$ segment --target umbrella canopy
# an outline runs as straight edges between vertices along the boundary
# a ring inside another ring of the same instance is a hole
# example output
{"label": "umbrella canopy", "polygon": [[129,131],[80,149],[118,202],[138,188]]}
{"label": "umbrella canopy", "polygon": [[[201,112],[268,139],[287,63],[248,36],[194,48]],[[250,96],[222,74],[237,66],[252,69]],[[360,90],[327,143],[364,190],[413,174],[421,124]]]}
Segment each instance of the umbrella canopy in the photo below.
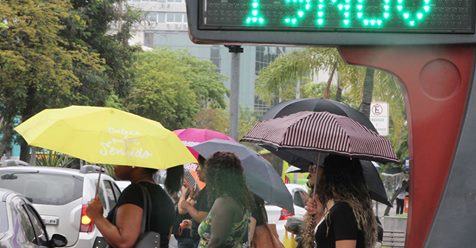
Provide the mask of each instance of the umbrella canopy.
{"label": "umbrella canopy", "polygon": [[234,139],[220,132],[212,130],[207,129],[191,128],[187,128],[185,129],[179,129],[173,131],[179,138],[187,147],[194,156],[194,157],[198,159],[198,153],[190,146],[213,139],[218,139],[234,141],[236,142]]}
{"label": "umbrella canopy", "polygon": [[294,113],[303,111],[324,112],[328,112],[334,114],[348,117],[354,120],[373,131],[377,131],[375,128],[369,119],[369,118],[359,111],[343,103],[328,99],[316,98],[307,98],[303,99],[297,99],[279,103],[266,112],[260,120],[267,120],[275,118],[280,117],[286,116]]}
{"label": "umbrella canopy", "polygon": [[235,141],[234,139],[220,132],[208,129],[191,128],[188,128],[184,129],[180,129],[172,131],[180,138],[178,139],[182,140],[185,144],[190,143],[190,145],[194,145],[198,143],[204,142],[213,139],[219,139],[226,140]]}
{"label": "umbrella canopy", "polygon": [[116,109],[103,107],[77,106],[71,106],[66,108],[56,109],[47,109],[37,114],[14,129],[22,135],[29,145],[40,147],[56,151],[94,163],[102,164],[127,165],[151,168],[164,169],[181,164],[197,162],[194,158],[174,133],[164,127],[158,122]]}
{"label": "umbrella canopy", "polygon": [[218,151],[231,152],[235,154],[241,161],[243,167],[247,185],[250,190],[271,205],[276,205],[294,213],[294,207],[292,197],[290,193],[284,184],[281,178],[271,164],[259,154],[236,142],[225,140],[215,139],[192,146],[201,156],[208,158]]}
{"label": "umbrella canopy", "polygon": [[[380,202],[389,206],[393,205],[388,201],[388,197],[383,183],[377,170],[372,162],[364,160],[359,160],[362,167],[363,175],[365,179],[366,183],[371,199]],[[298,167],[294,166],[290,166],[287,171],[287,173],[300,173],[308,171],[308,165]]]}
{"label": "umbrella canopy", "polygon": [[304,156],[311,158],[309,161],[317,161],[320,152],[330,153],[362,159],[384,162],[399,162],[389,141],[375,132],[363,126],[350,118],[333,114],[326,112],[315,112],[303,111],[283,117],[259,122],[241,140],[265,145],[267,149],[274,148],[270,151],[284,149],[292,151],[297,151]]}

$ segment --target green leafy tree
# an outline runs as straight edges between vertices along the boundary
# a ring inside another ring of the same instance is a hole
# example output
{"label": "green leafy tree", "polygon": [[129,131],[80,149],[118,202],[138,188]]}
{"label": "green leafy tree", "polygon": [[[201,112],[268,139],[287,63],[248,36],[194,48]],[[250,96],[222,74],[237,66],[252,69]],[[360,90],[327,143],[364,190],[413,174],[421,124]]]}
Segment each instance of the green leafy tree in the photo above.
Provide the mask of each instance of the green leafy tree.
{"label": "green leafy tree", "polygon": [[224,133],[229,133],[229,114],[223,109],[209,108],[201,109],[197,114],[195,118],[195,127],[200,128],[213,130],[218,131]]}
{"label": "green leafy tree", "polygon": [[122,0],[71,0],[72,7],[70,16],[64,20],[67,28],[63,30],[62,35],[71,42],[75,44],[79,43],[97,52],[105,62],[105,71],[101,74],[94,73],[81,67],[75,67],[77,75],[81,75],[79,78],[89,82],[76,90],[80,98],[76,100],[84,104],[103,105],[108,96],[112,91],[122,99],[128,95],[134,76],[132,66],[134,59],[134,53],[140,50],[138,47],[132,47],[127,43],[131,35],[131,26],[140,19],[141,13],[127,5],[126,1]]}
{"label": "green leafy tree", "polygon": [[[227,134],[229,134],[229,113],[222,109],[203,109],[196,115],[196,127],[214,130]],[[246,134],[257,123],[258,119],[254,112],[247,108],[240,108],[240,115],[238,131],[238,137],[240,138]],[[250,144],[245,144],[248,146],[255,147],[254,145]]]}
{"label": "green leafy tree", "polygon": [[[309,48],[288,53],[282,54],[267,67],[260,71],[256,81],[256,91],[258,96],[264,101],[269,104],[275,104],[279,102],[294,99],[296,98],[296,86],[299,81],[299,91],[304,92],[303,96],[308,97],[318,97],[331,98],[332,92],[332,87],[331,83],[333,78],[338,76],[335,98],[340,98],[343,90],[350,87],[355,88],[362,72],[362,69],[357,67],[346,64],[341,58],[336,49],[332,48]],[[319,91],[320,95],[309,95],[309,93],[315,92],[320,86],[311,86],[315,76],[321,70],[330,71],[330,78],[325,84],[325,88]]]}
{"label": "green leafy tree", "polygon": [[[62,21],[70,17],[71,4],[67,1],[53,0],[25,0],[21,2],[10,0],[4,0],[0,6],[1,19],[7,26],[0,29],[0,97],[3,101],[0,105],[0,114],[3,119],[3,135],[0,150],[0,154],[9,150],[13,135],[13,125],[15,118],[26,119],[45,108],[62,106],[66,100],[73,97],[73,89],[81,85],[81,81],[75,73],[75,68],[78,64],[85,69],[99,73],[102,71],[102,61],[97,53],[92,52],[81,44],[71,44],[59,34],[65,27]],[[26,145],[22,145],[22,150],[27,152]]]}
{"label": "green leafy tree", "polygon": [[[224,78],[217,73],[215,68],[207,61],[200,61],[188,55],[183,51],[174,51],[167,49],[159,49],[149,52],[139,53],[134,68],[137,76],[135,81],[132,86],[130,95],[127,99],[126,106],[129,110],[140,115],[159,121],[165,126],[170,129],[175,129],[194,126],[195,117],[199,110],[204,106],[204,101],[219,106],[223,105],[226,91],[223,84],[217,80]],[[206,88],[207,77],[211,86]]]}
{"label": "green leafy tree", "polygon": [[223,84],[226,78],[223,74],[217,73],[217,69],[215,64],[208,60],[203,60],[193,56],[190,56],[183,51],[178,51],[179,59],[187,64],[188,69],[185,75],[187,81],[191,82],[191,88],[197,97],[201,108],[217,108],[221,109],[226,108],[227,104],[226,104],[224,96],[229,95],[227,90]]}

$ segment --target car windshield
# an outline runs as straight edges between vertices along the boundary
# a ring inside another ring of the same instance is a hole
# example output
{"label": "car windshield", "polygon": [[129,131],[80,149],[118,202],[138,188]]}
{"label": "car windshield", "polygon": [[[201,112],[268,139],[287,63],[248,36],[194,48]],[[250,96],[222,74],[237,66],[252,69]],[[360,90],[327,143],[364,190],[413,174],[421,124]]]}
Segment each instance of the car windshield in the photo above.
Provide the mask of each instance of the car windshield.
{"label": "car windshield", "polygon": [[83,179],[69,175],[54,174],[34,172],[16,172],[10,171],[0,173],[0,188],[6,188],[24,195],[26,197],[34,204],[57,205],[63,205],[82,197]]}
{"label": "car windshield", "polygon": [[6,207],[6,203],[4,202],[0,202],[0,238],[5,233],[8,231],[8,223]]}

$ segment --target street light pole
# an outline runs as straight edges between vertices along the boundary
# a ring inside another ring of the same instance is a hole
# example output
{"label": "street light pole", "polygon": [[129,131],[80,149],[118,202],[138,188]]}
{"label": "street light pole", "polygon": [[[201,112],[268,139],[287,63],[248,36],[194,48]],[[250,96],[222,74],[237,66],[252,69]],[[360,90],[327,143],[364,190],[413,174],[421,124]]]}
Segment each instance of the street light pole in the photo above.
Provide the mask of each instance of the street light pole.
{"label": "street light pole", "polygon": [[230,113],[229,123],[230,129],[230,136],[237,141],[238,137],[239,110],[239,97],[240,63],[240,53],[243,53],[243,48],[240,46],[236,46],[226,46],[231,54],[231,67],[230,90],[230,107],[229,105]]}

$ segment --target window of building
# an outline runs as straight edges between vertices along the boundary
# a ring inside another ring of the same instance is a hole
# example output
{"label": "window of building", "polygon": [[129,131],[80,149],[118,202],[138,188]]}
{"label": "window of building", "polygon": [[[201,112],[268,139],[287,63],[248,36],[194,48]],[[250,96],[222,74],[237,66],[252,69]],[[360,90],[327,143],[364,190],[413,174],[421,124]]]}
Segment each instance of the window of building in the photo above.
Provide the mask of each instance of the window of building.
{"label": "window of building", "polygon": [[149,22],[157,22],[157,12],[147,12],[145,13],[145,17],[144,19]]}
{"label": "window of building", "polygon": [[172,12],[168,12],[167,14],[166,21],[168,23],[185,23],[184,19],[185,15],[185,13]]}
{"label": "window of building", "polygon": [[153,47],[154,43],[154,33],[149,32],[145,32],[147,33],[144,33],[144,45],[148,47]]}
{"label": "window of building", "polygon": [[257,76],[259,72],[259,71],[268,65],[281,54],[285,52],[285,47],[273,47],[261,46],[257,46],[256,49],[256,56],[255,71]]}
{"label": "window of building", "polygon": [[153,23],[165,23],[166,15],[166,13],[164,12],[145,12],[145,21],[147,21]]}
{"label": "window of building", "polygon": [[212,46],[210,49],[210,59],[216,66],[217,72],[220,72],[220,66],[221,60],[220,51],[220,47],[218,46]]}

